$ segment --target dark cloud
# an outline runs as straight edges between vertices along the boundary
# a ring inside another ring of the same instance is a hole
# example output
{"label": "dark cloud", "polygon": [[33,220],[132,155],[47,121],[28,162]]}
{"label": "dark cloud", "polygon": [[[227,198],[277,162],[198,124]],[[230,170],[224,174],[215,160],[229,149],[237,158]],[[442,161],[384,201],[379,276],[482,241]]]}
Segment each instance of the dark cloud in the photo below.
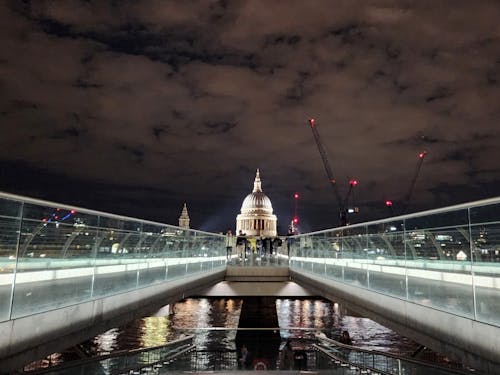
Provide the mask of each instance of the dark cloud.
{"label": "dark cloud", "polygon": [[438,100],[447,98],[453,95],[451,90],[450,88],[442,87],[438,87],[427,97],[426,97],[425,101],[429,103],[430,102],[436,101]]}
{"label": "dark cloud", "polygon": [[155,137],[155,138],[159,140],[164,132],[166,131],[166,129],[161,127],[153,127],[152,130]]}
{"label": "dark cloud", "polygon": [[78,80],[74,83],[74,87],[75,87],[83,89],[91,89],[102,88],[103,86],[103,85],[90,82],[81,77],[77,79]]}
{"label": "dark cloud", "polygon": [[347,44],[354,44],[365,39],[364,34],[362,30],[362,26],[354,24],[350,24],[337,28],[328,32],[328,35],[331,35],[339,39],[342,43]]}
{"label": "dark cloud", "polygon": [[71,126],[69,127],[59,131],[57,131],[50,135],[49,137],[53,139],[62,139],[77,138],[80,134],[80,130],[75,127]]}
{"label": "dark cloud", "polygon": [[232,129],[236,127],[237,124],[233,122],[227,122],[224,121],[220,122],[208,122],[204,124],[204,125],[207,130],[204,132],[198,132],[198,135],[209,134],[227,133],[228,132]]}
{"label": "dark cloud", "polygon": [[353,220],[357,221],[389,215],[382,202],[388,198],[401,203],[410,186],[419,151],[429,151],[413,193],[412,211],[499,195],[499,171],[500,67],[500,5],[490,1],[465,2],[443,1],[438,8],[429,2],[357,1],[233,1],[181,2],[156,0],[99,2],[70,0],[25,2],[9,1],[0,4],[0,21],[2,25],[0,60],[1,172],[0,189],[142,218],[175,223],[183,203],[187,203],[195,227],[218,231],[233,225],[243,199],[251,190],[256,167],[261,169],[264,191],[269,195],[283,229],[293,213],[290,197],[296,191],[301,193],[299,212],[305,229],[325,228],[337,224],[337,201],[327,180],[307,119],[314,116],[342,195],[346,194],[349,178],[359,179],[354,198],[361,211]]}
{"label": "dark cloud", "polygon": [[300,35],[292,35],[280,34],[278,35],[270,35],[265,37],[264,40],[264,48],[274,48],[279,45],[284,45],[293,46],[299,43],[302,39]]}

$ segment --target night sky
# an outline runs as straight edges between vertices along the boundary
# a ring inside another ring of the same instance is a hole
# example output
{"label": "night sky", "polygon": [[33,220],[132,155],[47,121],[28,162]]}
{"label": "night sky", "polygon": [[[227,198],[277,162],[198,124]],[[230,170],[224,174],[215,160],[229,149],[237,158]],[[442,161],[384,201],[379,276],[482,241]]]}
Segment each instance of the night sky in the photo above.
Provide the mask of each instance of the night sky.
{"label": "night sky", "polygon": [[244,197],[251,192],[256,169],[260,167],[263,191],[271,198],[281,234],[293,216],[293,192],[300,192],[298,211],[303,231],[324,229],[338,225],[337,204],[307,120],[314,116],[342,196],[346,194],[349,178],[360,180],[353,197],[361,212],[350,219],[357,222],[390,216],[384,200],[393,199],[395,212],[400,211],[422,150],[427,151],[408,211],[436,208],[500,195],[500,3],[496,1],[313,1],[256,1],[30,1],[12,0],[0,4],[0,117],[0,190],[92,209],[177,225],[183,202],[187,203],[193,228],[219,232],[233,227]]}

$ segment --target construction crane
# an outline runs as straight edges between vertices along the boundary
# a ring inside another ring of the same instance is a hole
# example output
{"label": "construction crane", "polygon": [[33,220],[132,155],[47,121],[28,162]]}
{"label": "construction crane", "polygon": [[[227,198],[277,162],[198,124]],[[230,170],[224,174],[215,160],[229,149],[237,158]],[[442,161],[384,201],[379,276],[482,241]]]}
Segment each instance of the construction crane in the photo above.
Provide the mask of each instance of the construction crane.
{"label": "construction crane", "polygon": [[298,214],[298,205],[299,193],[297,192],[295,192],[293,196],[294,200],[294,215],[290,224],[289,228],[292,232],[294,234],[298,234],[299,217]]}
{"label": "construction crane", "polygon": [[[424,160],[426,155],[427,155],[427,151],[423,151],[418,154],[418,158],[414,174],[412,179],[407,193],[405,196],[401,206],[402,208],[400,213],[401,215],[406,214],[409,207],[415,186]],[[394,215],[393,203],[390,199],[385,201],[386,206],[391,209],[391,213]]]}
{"label": "construction crane", "polygon": [[414,174],[408,191],[403,202],[402,209],[402,214],[406,214],[412,197],[413,192],[422,164],[427,153],[427,151],[423,151],[418,154],[418,159]]}
{"label": "construction crane", "polygon": [[334,191],[335,196],[339,207],[339,212],[340,226],[346,226],[348,223],[348,212],[347,208],[348,200],[351,194],[354,187],[358,184],[358,180],[349,180],[349,189],[344,199],[342,199],[340,194],[325,150],[321,141],[320,136],[316,127],[315,119],[311,118],[309,121],[310,126],[322,160],[323,164],[328,180]]}

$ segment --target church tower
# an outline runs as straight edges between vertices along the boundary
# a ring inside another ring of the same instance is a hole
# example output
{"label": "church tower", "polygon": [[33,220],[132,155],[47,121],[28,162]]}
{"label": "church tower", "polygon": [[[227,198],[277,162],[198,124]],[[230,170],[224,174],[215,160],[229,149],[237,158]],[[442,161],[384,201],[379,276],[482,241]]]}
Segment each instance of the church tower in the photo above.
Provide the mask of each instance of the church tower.
{"label": "church tower", "polygon": [[241,212],[236,219],[236,234],[240,233],[240,230],[248,236],[254,236],[275,237],[277,234],[277,219],[275,215],[273,215],[273,209],[270,199],[263,193],[259,169],[257,169],[252,193],[247,196],[242,203]]}
{"label": "church tower", "polygon": [[189,225],[190,220],[187,209],[186,203],[185,202],[181,213],[181,214],[179,218],[179,227],[184,229],[188,229],[190,228]]}

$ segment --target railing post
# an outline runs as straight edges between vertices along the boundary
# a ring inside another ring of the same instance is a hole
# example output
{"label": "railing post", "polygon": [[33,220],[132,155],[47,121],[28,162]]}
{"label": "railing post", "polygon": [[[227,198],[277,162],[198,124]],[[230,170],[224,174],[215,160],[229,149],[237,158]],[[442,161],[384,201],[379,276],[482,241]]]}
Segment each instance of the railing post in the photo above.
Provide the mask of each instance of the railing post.
{"label": "railing post", "polygon": [[469,243],[470,253],[471,275],[471,282],[473,301],[473,309],[474,319],[477,320],[477,308],[475,283],[474,262],[474,244],[472,234],[472,227],[470,211],[470,206],[467,210],[468,218]]}
{"label": "railing post", "polygon": [[[141,251],[140,246],[142,241],[143,231],[143,223],[140,224],[140,229],[138,230],[139,234],[139,240],[137,244],[135,245],[134,254],[140,253],[139,254],[140,257],[141,255]],[[143,262],[138,262],[138,264],[136,272],[136,288],[139,288],[140,282],[140,274],[142,263]]]}
{"label": "railing post", "polygon": [[91,283],[90,294],[90,298],[92,299],[94,295],[95,278],[96,274],[97,264],[97,259],[99,250],[100,242],[101,244],[100,235],[101,230],[100,225],[100,215],[98,215],[97,218],[94,248],[93,249],[93,269]]}
{"label": "railing post", "polygon": [[23,223],[24,211],[24,202],[21,202],[19,216],[20,217],[19,224],[19,229],[16,244],[15,258],[16,256],[15,266],[13,272],[11,289],[10,294],[10,299],[8,315],[8,319],[10,320],[12,319],[13,305],[14,301],[15,285],[16,279],[19,260],[20,252],[21,239]]}
{"label": "railing post", "polygon": [[405,289],[406,299],[408,302],[409,298],[408,272],[407,261],[407,240],[406,225],[406,221],[404,218],[403,223],[403,238],[404,248],[405,268]]}

